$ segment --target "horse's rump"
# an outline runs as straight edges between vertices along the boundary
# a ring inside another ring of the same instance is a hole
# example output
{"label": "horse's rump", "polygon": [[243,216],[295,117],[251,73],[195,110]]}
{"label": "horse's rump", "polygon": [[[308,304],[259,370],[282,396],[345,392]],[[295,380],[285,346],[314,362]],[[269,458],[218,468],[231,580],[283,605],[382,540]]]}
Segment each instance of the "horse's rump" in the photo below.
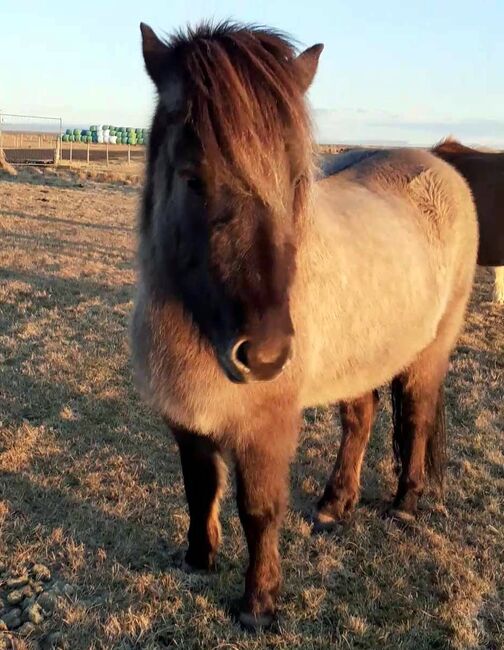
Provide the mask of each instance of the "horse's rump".
{"label": "horse's rump", "polygon": [[468,147],[454,140],[448,139],[435,146],[432,150],[435,154],[453,166],[467,181],[471,189],[476,204],[480,233],[478,255],[478,264],[484,266],[499,266],[504,265],[504,154],[483,152]]}

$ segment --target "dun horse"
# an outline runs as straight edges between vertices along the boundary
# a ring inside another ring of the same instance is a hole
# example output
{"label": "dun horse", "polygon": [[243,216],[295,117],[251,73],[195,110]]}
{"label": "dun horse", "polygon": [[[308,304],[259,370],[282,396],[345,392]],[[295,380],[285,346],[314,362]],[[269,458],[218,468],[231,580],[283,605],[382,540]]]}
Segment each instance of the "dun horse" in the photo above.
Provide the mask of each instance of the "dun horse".
{"label": "dun horse", "polygon": [[429,469],[440,476],[441,390],[450,354],[462,324],[474,274],[477,246],[477,222],[470,191],[461,176],[451,167],[428,152],[406,150],[373,152],[354,157],[338,172],[315,183],[309,115],[304,96],[315,74],[322,45],[315,45],[298,55],[288,39],[275,31],[226,23],[215,27],[205,25],[162,43],[148,26],[142,25],[144,61],[159,94],[151,129],[145,187],[139,222],[139,285],[132,326],[133,359],[141,392],[164,418],[178,443],[190,516],[186,565],[208,570],[214,563],[220,540],[219,505],[223,484],[222,455],[231,456],[236,468],[238,509],[248,545],[249,561],[240,618],[246,626],[268,625],[272,619],[280,585],[279,532],[287,502],[289,465],[295,450],[303,407],[342,401],[343,438],[335,466],[318,506],[317,522],[322,526],[342,518],[358,501],[360,471],[376,408],[375,388],[391,382],[394,401],[396,451],[401,467],[393,510],[405,516],[413,516]]}
{"label": "dun horse", "polygon": [[482,266],[493,266],[495,270],[495,284],[494,297],[496,302],[504,305],[504,153],[494,153],[482,152],[463,145],[453,139],[446,139],[434,147],[432,151],[437,155],[454,166],[465,178],[473,193],[478,215],[480,235],[477,263]]}

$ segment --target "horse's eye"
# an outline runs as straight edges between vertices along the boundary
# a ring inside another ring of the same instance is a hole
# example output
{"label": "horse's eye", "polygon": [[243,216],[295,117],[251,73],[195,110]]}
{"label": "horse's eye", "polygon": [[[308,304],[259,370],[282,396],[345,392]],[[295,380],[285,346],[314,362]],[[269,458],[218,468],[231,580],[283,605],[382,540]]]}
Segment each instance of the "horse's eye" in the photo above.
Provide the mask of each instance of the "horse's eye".
{"label": "horse's eye", "polygon": [[197,193],[202,193],[203,191],[203,185],[202,180],[196,177],[190,177],[186,179],[186,182],[188,186],[188,187]]}
{"label": "horse's eye", "polygon": [[188,187],[192,190],[197,193],[203,193],[204,185],[202,180],[192,172],[189,170],[179,170],[179,175],[186,183]]}

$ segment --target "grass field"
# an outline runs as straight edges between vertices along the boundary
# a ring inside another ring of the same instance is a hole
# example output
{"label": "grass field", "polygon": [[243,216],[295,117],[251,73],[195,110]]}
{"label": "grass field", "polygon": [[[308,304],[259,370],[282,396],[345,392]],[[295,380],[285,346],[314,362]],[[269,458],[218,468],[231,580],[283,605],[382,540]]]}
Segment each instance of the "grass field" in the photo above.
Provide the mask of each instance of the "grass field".
{"label": "grass field", "polygon": [[402,648],[412,650],[463,648],[495,650],[504,647],[504,447],[504,311],[491,304],[492,276],[488,270],[479,270],[465,333],[453,358],[447,386],[449,445],[448,481],[444,504],[428,495],[417,523],[404,529],[381,516],[394,487],[390,447],[390,412],[384,398],[364,469],[362,501],[353,518],[331,534],[312,536],[307,518],[335,459],[340,428],[330,409],[307,411],[298,454],[292,469],[292,499],[281,542],[285,578],[277,626],[268,633],[250,636],[234,622],[234,601],[240,596],[246,559],[245,545],[230,487],[223,511],[224,540],[217,573],[207,576],[187,574],[179,567],[188,521],[178,458],[174,445],[157,418],[140,403],[131,383],[126,332],[134,288],[134,225],[139,187],[95,183],[85,178],[22,174],[0,181],[0,558],[14,574],[33,561],[45,563],[56,577],[73,587],[31,639],[13,637],[16,649],[43,647],[42,635],[61,630],[69,650],[194,648],[250,650],[262,648]]}

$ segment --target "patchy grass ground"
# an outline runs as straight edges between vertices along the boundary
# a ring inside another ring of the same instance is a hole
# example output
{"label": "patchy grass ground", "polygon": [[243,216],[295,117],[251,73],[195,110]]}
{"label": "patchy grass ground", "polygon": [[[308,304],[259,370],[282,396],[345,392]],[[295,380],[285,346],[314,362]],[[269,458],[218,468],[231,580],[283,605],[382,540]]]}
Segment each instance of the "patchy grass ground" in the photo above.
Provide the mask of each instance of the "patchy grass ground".
{"label": "patchy grass ground", "polygon": [[132,306],[134,225],[138,188],[109,186],[71,177],[49,179],[21,174],[17,179],[0,180],[0,559],[15,573],[33,561],[43,562],[57,579],[73,587],[31,640],[15,639],[16,648],[34,648],[43,634],[62,630],[70,650],[193,648],[237,649],[282,648],[405,648],[413,650],[436,648],[504,648],[504,525],[503,512],[504,346],[504,312],[491,304],[492,274],[480,269],[466,329],[453,360],[447,387],[450,456],[447,493],[443,505],[428,497],[418,523],[404,530],[380,516],[393,488],[388,404],[385,398],[367,458],[362,502],[352,520],[330,535],[312,536],[305,517],[322,488],[336,454],[339,430],[330,409],[307,412],[299,452],[292,473],[292,500],[282,539],[284,583],[277,629],[255,637],[242,632],[233,619],[233,602],[241,593],[246,557],[244,541],[233,500],[229,494],[223,512],[224,541],[218,572],[210,576],[188,575],[176,567],[188,523],[179,464],[174,445],[160,423],[139,401],[131,385],[126,335],[127,321]]}

